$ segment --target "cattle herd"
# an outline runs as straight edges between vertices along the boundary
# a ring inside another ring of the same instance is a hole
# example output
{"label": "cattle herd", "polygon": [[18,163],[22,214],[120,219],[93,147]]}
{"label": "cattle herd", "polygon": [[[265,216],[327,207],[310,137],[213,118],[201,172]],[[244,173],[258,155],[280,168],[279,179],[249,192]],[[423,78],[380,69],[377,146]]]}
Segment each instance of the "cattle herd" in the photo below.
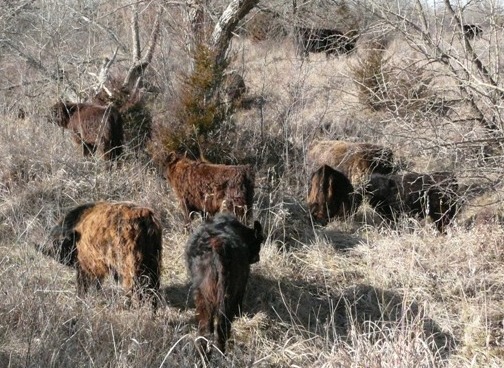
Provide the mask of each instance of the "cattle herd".
{"label": "cattle herd", "polygon": [[[251,227],[255,177],[253,169],[248,165],[225,165],[190,159],[182,154],[170,152],[163,156],[161,170],[178,199],[187,227],[193,213],[200,213],[206,220],[190,235],[185,252],[187,266],[191,279],[199,333],[203,338],[197,346],[199,351],[208,358],[214,338],[216,347],[223,353],[233,319],[240,313],[251,264],[258,262],[261,243],[265,240],[261,224],[256,220]],[[315,141],[306,154],[311,174],[307,204],[313,220],[324,225],[335,218],[349,219],[366,200],[385,221],[392,224],[401,216],[415,216],[432,219],[440,233],[445,233],[457,210],[457,180],[450,172],[418,173],[410,172],[400,173],[392,149],[374,144],[339,141]],[[39,250],[65,265],[75,267],[77,275],[77,294],[83,297],[91,285],[99,289],[103,279],[110,274],[121,284],[128,297],[128,301],[149,302],[155,310],[158,306],[162,257],[162,226],[157,216],[151,209],[127,202],[99,202],[81,205],[69,211],[51,231],[50,242]],[[99,153],[105,160],[115,160],[121,153],[123,136],[121,115],[112,107],[58,102],[52,109],[50,119],[60,126],[70,130],[73,140],[81,146],[84,155]]]}

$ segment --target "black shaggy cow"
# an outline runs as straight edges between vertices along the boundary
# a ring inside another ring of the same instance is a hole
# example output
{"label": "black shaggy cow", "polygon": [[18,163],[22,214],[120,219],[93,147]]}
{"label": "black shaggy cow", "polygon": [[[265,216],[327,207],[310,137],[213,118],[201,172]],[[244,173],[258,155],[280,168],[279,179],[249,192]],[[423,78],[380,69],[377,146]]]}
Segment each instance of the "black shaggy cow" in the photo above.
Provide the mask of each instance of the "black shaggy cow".
{"label": "black shaggy cow", "polygon": [[457,195],[458,185],[453,174],[446,172],[438,172],[430,174],[422,174],[411,172],[411,173],[392,175],[373,174],[365,189],[371,205],[385,218],[390,221],[394,221],[401,213],[418,216],[423,219],[428,216],[433,220],[438,230],[442,233],[446,233],[446,228],[451,222],[457,211]]}
{"label": "black shaggy cow", "polygon": [[[240,313],[251,264],[258,262],[260,247],[264,239],[261,224],[256,220],[253,229],[247,227],[238,221],[236,217],[228,213],[221,213],[202,224],[188,240],[186,251],[187,266],[192,280],[193,295],[195,301],[199,335],[211,339],[216,334],[216,345],[219,350],[224,352],[233,319]],[[207,340],[203,339],[199,346],[208,358],[209,348]]]}
{"label": "black shaggy cow", "polygon": [[352,214],[358,207],[361,201],[361,195],[354,192],[354,188],[350,181],[345,174],[326,165],[322,165],[319,169],[312,173],[310,181],[310,186],[307,201],[310,212],[314,219],[320,223],[325,224],[331,219],[336,217],[345,218]]}
{"label": "black shaggy cow", "polygon": [[356,45],[356,37],[355,32],[350,32],[345,34],[335,29],[312,28],[300,27],[295,27],[295,42],[298,55],[305,57],[307,57],[310,51],[312,53],[325,52],[327,57],[332,54],[339,55],[348,53],[354,50]]}
{"label": "black shaggy cow", "polygon": [[483,34],[483,30],[480,26],[473,24],[464,24],[463,27],[463,31],[465,35],[468,39],[474,39],[475,37],[479,37]]}

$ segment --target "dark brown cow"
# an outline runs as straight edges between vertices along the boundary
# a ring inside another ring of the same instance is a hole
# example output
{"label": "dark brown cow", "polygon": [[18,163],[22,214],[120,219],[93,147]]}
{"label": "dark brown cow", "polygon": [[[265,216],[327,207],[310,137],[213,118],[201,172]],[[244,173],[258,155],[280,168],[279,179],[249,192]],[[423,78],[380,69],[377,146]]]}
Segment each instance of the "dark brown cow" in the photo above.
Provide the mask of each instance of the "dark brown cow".
{"label": "dark brown cow", "polygon": [[356,189],[366,182],[371,173],[391,174],[397,169],[394,162],[394,156],[392,150],[379,145],[367,143],[356,143],[334,140],[329,141],[315,141],[310,147],[307,154],[307,161],[312,168],[317,168],[323,165],[327,165],[344,173]]}
{"label": "dark brown cow", "polygon": [[98,202],[79,206],[69,211],[59,223],[51,231],[52,244],[48,247],[42,248],[42,252],[56,258],[60,263],[77,268],[77,290],[79,296],[83,297],[92,283],[98,286],[106,276],[112,274],[121,280],[123,288],[127,291],[130,298],[134,293],[141,299],[145,293],[152,299],[153,307],[157,306],[157,298],[155,294],[159,290],[162,248],[162,232],[161,225],[151,209],[126,202],[118,203]]}
{"label": "dark brown cow", "polygon": [[230,71],[224,75],[223,81],[223,85],[224,101],[227,105],[233,105],[239,107],[241,103],[242,98],[247,91],[247,89],[243,78],[238,72],[234,71]]}
{"label": "dark brown cow", "polygon": [[464,24],[463,27],[463,31],[465,35],[468,39],[474,39],[475,37],[479,37],[483,34],[483,30],[480,26],[473,24]]}
{"label": "dark brown cow", "polygon": [[438,172],[430,174],[421,174],[412,172],[404,174],[390,175],[373,174],[366,188],[366,192],[372,207],[385,218],[390,221],[395,221],[401,213],[418,216],[423,219],[428,216],[433,220],[439,232],[444,233],[457,212],[457,195],[458,185],[455,177],[452,173],[444,172]]}
{"label": "dark brown cow", "polygon": [[184,213],[186,224],[190,223],[190,216],[193,211],[200,213],[204,216],[212,216],[218,212],[227,210],[235,214],[242,220],[251,218],[253,204],[255,175],[250,165],[224,165],[208,163],[200,160],[194,161],[182,155],[173,152],[167,155],[163,170],[164,175],[177,195]]}
{"label": "dark brown cow", "polygon": [[53,106],[51,110],[51,119],[58,125],[71,131],[74,141],[82,146],[84,157],[93,154],[97,151],[107,160],[117,158],[122,153],[123,135],[123,121],[120,113],[114,106],[104,106],[87,103],[78,103],[64,102],[60,101]]}
{"label": "dark brown cow", "polygon": [[309,52],[314,53],[322,52],[326,53],[326,57],[332,54],[339,55],[349,53],[355,49],[356,42],[357,38],[355,32],[350,32],[345,34],[335,29],[312,28],[300,27],[295,27],[295,42],[298,55],[305,57],[308,57]]}
{"label": "dark brown cow", "polygon": [[187,266],[191,277],[193,293],[196,309],[196,314],[199,335],[203,337],[198,345],[205,355],[209,358],[210,346],[209,342],[216,334],[216,346],[221,352],[225,352],[225,344],[229,336],[232,321],[241,312],[243,299],[250,271],[250,265],[259,261],[259,255],[261,244],[264,240],[261,224],[256,220],[253,229],[241,224],[234,215],[222,213],[215,216],[212,220],[208,220],[198,228],[188,241],[186,251]]}
{"label": "dark brown cow", "polygon": [[347,177],[342,173],[334,169],[327,165],[324,165],[311,174],[310,186],[307,201],[310,212],[315,220],[324,225],[333,218],[346,218],[352,215],[361,203],[361,195],[354,192],[354,188]]}

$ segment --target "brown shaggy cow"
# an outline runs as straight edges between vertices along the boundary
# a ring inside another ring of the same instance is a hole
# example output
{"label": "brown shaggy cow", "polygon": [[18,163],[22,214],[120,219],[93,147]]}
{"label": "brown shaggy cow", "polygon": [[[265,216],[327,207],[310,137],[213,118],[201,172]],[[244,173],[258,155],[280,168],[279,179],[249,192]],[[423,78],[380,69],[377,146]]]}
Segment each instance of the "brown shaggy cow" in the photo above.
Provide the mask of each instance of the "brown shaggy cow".
{"label": "brown shaggy cow", "polygon": [[313,167],[319,167],[325,164],[344,173],[347,176],[354,187],[360,187],[368,178],[371,173],[389,174],[395,172],[394,157],[393,152],[388,148],[378,145],[367,143],[354,143],[334,140],[336,141],[316,141],[309,148],[307,156],[308,163]]}
{"label": "brown shaggy cow", "polygon": [[163,173],[178,197],[185,216],[186,224],[190,223],[190,216],[193,211],[198,212],[205,216],[208,215],[212,216],[218,212],[225,210],[232,212],[242,220],[251,219],[254,193],[254,173],[250,165],[224,165],[192,160],[182,155],[171,152],[163,164]]}
{"label": "brown shaggy cow", "polygon": [[153,307],[157,306],[157,298],[155,294],[158,290],[161,266],[162,244],[162,232],[161,225],[151,209],[126,202],[113,203],[105,202],[97,202],[79,206],[68,212],[60,222],[51,231],[52,244],[47,248],[43,248],[41,252],[56,258],[60,263],[77,268],[77,291],[79,296],[83,296],[93,282],[98,288],[103,279],[108,275],[113,275],[121,280],[123,288],[127,291],[130,298],[135,293],[141,300],[143,292],[152,299]]}
{"label": "brown shaggy cow", "polygon": [[71,131],[74,141],[82,146],[84,157],[93,154],[98,150],[103,157],[108,160],[117,158],[122,153],[123,135],[123,120],[119,111],[114,106],[104,106],[87,103],[78,103],[64,102],[60,101],[51,108],[51,115],[50,119],[58,125]]}
{"label": "brown shaggy cow", "polygon": [[458,185],[455,177],[452,173],[444,172],[438,172],[430,174],[422,174],[412,172],[404,174],[390,175],[373,174],[365,189],[371,205],[388,221],[393,221],[402,213],[410,215],[416,215],[423,219],[428,216],[432,219],[440,233],[445,233],[447,227],[451,222],[457,211],[457,195]]}
{"label": "brown shaggy cow", "polygon": [[310,212],[315,220],[324,225],[330,220],[335,217],[344,218],[352,215],[359,206],[361,202],[362,196],[358,193],[354,192],[354,188],[347,177],[339,171],[334,169],[327,165],[324,165],[311,174],[309,193],[307,200]]}
{"label": "brown shaggy cow", "polygon": [[241,311],[243,299],[250,271],[250,265],[259,261],[260,246],[264,239],[261,225],[258,221],[254,221],[254,228],[249,228],[239,222],[237,218],[227,213],[222,213],[208,220],[197,229],[188,241],[186,251],[187,266],[191,277],[193,293],[196,309],[196,314],[199,335],[206,338],[200,341],[199,347],[208,358],[210,347],[207,339],[212,339],[216,333],[216,346],[221,352],[225,352],[225,344],[229,336],[232,321]]}

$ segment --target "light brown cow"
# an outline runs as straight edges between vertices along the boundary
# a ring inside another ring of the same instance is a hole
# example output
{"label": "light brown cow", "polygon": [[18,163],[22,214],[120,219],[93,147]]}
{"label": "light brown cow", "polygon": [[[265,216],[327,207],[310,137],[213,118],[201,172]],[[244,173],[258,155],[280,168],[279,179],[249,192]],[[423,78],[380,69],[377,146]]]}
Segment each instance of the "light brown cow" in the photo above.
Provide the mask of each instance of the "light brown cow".
{"label": "light brown cow", "polygon": [[155,308],[157,304],[157,298],[155,294],[158,290],[161,267],[162,243],[162,231],[160,223],[151,209],[126,202],[113,203],[107,202],[99,202],[81,205],[69,211],[51,232],[52,244],[45,248],[41,248],[42,252],[56,258],[60,263],[77,268],[77,289],[79,297],[84,295],[92,283],[99,287],[103,279],[108,275],[113,275],[121,281],[123,287],[131,298],[134,293],[141,299],[145,293],[150,297]]}
{"label": "light brown cow", "polygon": [[367,143],[356,143],[334,140],[328,141],[315,141],[310,147],[307,154],[307,160],[309,165],[312,169],[316,169],[324,165],[327,165],[340,171],[348,177],[355,188],[359,188],[369,177],[371,173],[389,174],[395,172],[394,157],[391,149],[378,145]]}

